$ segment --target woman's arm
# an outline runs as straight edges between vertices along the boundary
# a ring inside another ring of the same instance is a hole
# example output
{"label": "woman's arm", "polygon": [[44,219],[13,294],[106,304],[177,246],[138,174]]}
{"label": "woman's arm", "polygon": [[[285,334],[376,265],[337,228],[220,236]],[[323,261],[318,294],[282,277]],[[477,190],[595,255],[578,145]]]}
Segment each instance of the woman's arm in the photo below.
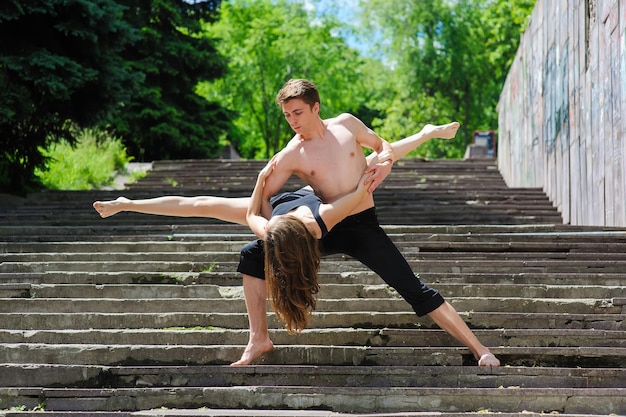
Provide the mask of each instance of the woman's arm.
{"label": "woman's arm", "polygon": [[265,212],[271,211],[271,208],[263,207],[265,200],[263,196],[265,184],[266,180],[273,171],[275,163],[273,158],[258,174],[257,181],[251,196],[246,216],[246,218],[248,225],[252,231],[258,238],[263,239],[266,237],[266,233],[265,228],[269,220],[261,214]]}
{"label": "woman's arm", "polygon": [[321,203],[319,210],[320,216],[324,222],[329,231],[337,224],[348,216],[358,205],[368,193],[368,186],[365,180],[372,175],[368,173],[362,176],[359,181],[356,189],[350,193],[345,195],[332,203]]}

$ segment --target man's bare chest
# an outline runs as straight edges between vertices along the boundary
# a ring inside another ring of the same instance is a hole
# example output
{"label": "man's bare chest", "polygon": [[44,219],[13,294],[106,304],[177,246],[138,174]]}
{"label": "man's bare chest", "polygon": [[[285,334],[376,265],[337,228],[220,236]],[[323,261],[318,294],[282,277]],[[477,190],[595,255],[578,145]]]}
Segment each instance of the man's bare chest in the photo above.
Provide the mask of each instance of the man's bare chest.
{"label": "man's bare chest", "polygon": [[360,159],[364,160],[363,151],[351,144],[334,144],[330,146],[302,149],[298,163],[298,170],[301,176],[305,177],[313,182],[332,180],[336,180],[338,176],[342,176],[353,171],[361,172],[362,166]]}

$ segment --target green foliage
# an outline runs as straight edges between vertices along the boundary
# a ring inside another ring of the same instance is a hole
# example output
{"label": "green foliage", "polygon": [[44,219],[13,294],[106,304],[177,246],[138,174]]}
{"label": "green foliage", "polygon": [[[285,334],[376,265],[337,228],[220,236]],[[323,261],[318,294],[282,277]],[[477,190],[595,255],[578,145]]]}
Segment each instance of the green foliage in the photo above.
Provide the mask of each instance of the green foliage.
{"label": "green foliage", "polygon": [[73,143],[73,125],[87,126],[100,120],[132,91],[136,76],[129,71],[119,54],[124,47],[135,39],[136,33],[122,18],[123,8],[113,0],[35,0],[31,1],[5,0],[0,5],[0,104],[0,188],[15,191],[23,191],[36,182],[32,172],[46,161],[38,150],[46,147],[58,137],[64,137]]}
{"label": "green foliage", "polygon": [[36,169],[35,173],[43,185],[50,189],[73,190],[86,190],[110,184],[115,173],[124,171],[126,164],[133,159],[126,154],[126,150],[119,138],[110,137],[93,130],[84,130],[78,136],[74,146],[65,140],[52,143],[48,149],[42,150],[42,154],[48,159],[43,169]]}
{"label": "green foliage", "polygon": [[293,134],[284,120],[280,109],[275,102],[275,95],[285,82],[292,78],[307,78],[314,82],[321,91],[322,117],[331,117],[343,112],[358,113],[360,105],[368,100],[362,95],[366,88],[360,73],[366,61],[353,49],[349,48],[343,39],[335,35],[340,28],[339,23],[331,18],[319,19],[305,10],[302,3],[284,0],[259,0],[253,1],[234,0],[221,4],[219,21],[205,25],[209,34],[220,39],[219,50],[230,58],[228,76],[213,83],[202,83],[198,91],[204,96],[213,100],[221,99],[224,104],[238,112],[230,139],[243,156],[267,158],[280,149]]}
{"label": "green foliage", "polygon": [[418,149],[418,154],[430,157],[461,157],[474,131],[497,128],[496,106],[503,83],[518,46],[520,36],[534,5],[534,0],[476,0],[458,1],[436,0],[399,0],[391,2],[380,0],[361,2],[365,10],[363,30],[379,41],[377,45],[390,69],[388,91],[381,91],[377,103],[384,116],[373,122],[375,126],[383,135],[396,138],[411,134],[426,123],[443,123],[456,120],[462,123],[461,132],[453,142],[430,141]]}
{"label": "green foliage", "polygon": [[126,48],[122,55],[132,69],[144,75],[138,93],[122,104],[122,111],[108,121],[108,127],[124,139],[130,154],[142,161],[161,159],[203,158],[215,157],[224,146],[223,137],[231,129],[230,120],[233,114],[216,102],[210,102],[194,92],[199,81],[211,81],[223,76],[226,69],[225,59],[217,53],[213,39],[201,35],[200,19],[211,21],[216,17],[216,8],[220,1],[199,1],[192,3],[181,0],[118,0],[128,7],[124,17],[142,32],[140,40]]}

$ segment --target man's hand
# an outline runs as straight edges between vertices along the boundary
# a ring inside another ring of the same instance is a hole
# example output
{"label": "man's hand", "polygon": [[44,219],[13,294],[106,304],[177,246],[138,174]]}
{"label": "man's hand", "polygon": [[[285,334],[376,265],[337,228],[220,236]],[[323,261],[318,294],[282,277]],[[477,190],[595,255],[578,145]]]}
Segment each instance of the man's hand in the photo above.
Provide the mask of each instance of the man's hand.
{"label": "man's hand", "polygon": [[366,174],[370,173],[373,174],[364,180],[364,185],[368,186],[368,192],[371,193],[376,189],[389,174],[391,172],[392,164],[392,160],[385,160],[369,167],[365,171]]}

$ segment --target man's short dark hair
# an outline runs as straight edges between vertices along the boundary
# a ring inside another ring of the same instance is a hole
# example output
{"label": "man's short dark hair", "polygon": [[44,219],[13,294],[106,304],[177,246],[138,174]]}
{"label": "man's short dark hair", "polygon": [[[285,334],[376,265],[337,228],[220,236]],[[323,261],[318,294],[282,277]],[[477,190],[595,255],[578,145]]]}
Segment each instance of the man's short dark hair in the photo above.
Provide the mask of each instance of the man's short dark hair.
{"label": "man's short dark hair", "polygon": [[320,104],[320,96],[317,87],[312,82],[305,79],[291,79],[285,83],[276,96],[276,102],[279,106],[293,99],[301,98],[304,102],[312,107],[316,102]]}

